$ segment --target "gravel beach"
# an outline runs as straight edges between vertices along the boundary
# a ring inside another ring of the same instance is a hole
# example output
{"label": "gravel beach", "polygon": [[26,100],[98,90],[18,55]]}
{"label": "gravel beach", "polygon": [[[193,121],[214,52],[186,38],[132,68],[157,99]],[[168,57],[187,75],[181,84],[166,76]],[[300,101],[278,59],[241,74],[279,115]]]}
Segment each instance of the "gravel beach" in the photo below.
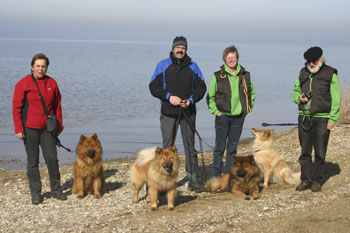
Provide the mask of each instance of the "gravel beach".
{"label": "gravel beach", "polygon": [[[309,190],[302,192],[295,191],[295,186],[284,184],[273,184],[267,188],[262,190],[260,200],[245,200],[230,193],[195,193],[187,190],[188,182],[183,179],[185,175],[184,166],[184,155],[180,156],[181,166],[179,175],[175,210],[168,212],[165,196],[161,196],[159,210],[151,211],[150,204],[143,198],[138,204],[132,204],[132,186],[129,181],[129,170],[135,158],[119,159],[104,161],[104,174],[106,178],[107,191],[99,200],[90,195],[81,200],[71,194],[73,171],[73,164],[60,166],[62,189],[68,196],[68,200],[62,201],[50,198],[49,180],[46,167],[41,167],[41,176],[43,184],[43,193],[45,197],[43,204],[32,205],[25,170],[0,171],[0,227],[0,232],[348,232],[350,227],[350,164],[349,160],[350,146],[350,125],[346,124],[336,125],[331,133],[326,160],[326,179],[321,192],[313,193]],[[275,133],[275,148],[285,159],[294,172],[300,171],[298,160],[300,147],[298,142],[297,129]],[[240,141],[238,149],[238,155],[246,155],[251,154],[252,138]],[[212,152],[205,152],[204,156],[207,171],[209,171],[212,158]],[[142,198],[145,193],[144,188],[141,193]]]}

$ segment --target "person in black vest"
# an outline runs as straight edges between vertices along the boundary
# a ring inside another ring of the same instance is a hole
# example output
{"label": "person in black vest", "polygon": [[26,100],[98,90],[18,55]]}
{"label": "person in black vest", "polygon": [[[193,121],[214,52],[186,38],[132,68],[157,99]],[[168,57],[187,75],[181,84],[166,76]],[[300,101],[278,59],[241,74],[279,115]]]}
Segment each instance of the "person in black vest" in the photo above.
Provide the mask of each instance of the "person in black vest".
{"label": "person in black vest", "polygon": [[[58,121],[58,127],[57,136],[63,131],[61,101],[61,95],[56,81],[52,78],[46,75],[49,64],[49,60],[46,55],[40,53],[35,55],[32,59],[31,66],[31,73],[16,83],[13,99],[13,116],[15,132],[16,137],[23,140],[27,156],[27,174],[33,204],[37,205],[43,202],[43,196],[41,195],[42,187],[39,168],[39,144],[40,146],[47,166],[50,179],[51,192],[51,196],[60,200],[66,200],[67,198],[60,188],[60,176],[57,156],[56,139],[46,128],[47,117],[44,110],[40,97],[38,89],[39,88],[45,102],[45,105],[49,114],[55,114]],[[37,82],[38,88],[35,82]]]}
{"label": "person in black vest", "polygon": [[203,190],[199,174],[197,151],[194,146],[195,142],[195,131],[191,128],[195,128],[196,116],[196,103],[202,99],[206,91],[206,85],[201,71],[198,66],[187,54],[187,41],[185,37],[179,36],[173,40],[172,50],[169,57],[159,62],[156,67],[149,86],[150,91],[153,96],[161,100],[161,114],[160,119],[163,142],[163,148],[167,148],[173,145],[175,141],[176,124],[180,109],[186,112],[193,125],[191,126],[186,118],[182,114],[179,124],[181,128],[182,139],[183,141],[186,159],[186,172],[190,182],[189,189],[198,192]]}
{"label": "person in black vest", "polygon": [[[337,74],[337,70],[325,64],[325,57],[321,48],[316,46],[310,48],[303,54],[306,61],[305,66],[301,70],[299,76],[296,81],[293,91],[293,101],[298,105],[299,111],[298,124],[299,140],[301,147],[301,154],[299,158],[299,163],[301,167],[301,182],[296,188],[297,191],[303,191],[310,188],[313,193],[321,190],[324,172],[324,166],[330,132],[339,117],[340,99],[340,94],[339,83]],[[312,160],[312,147],[315,153],[314,163]]]}
{"label": "person in black vest", "polygon": [[[230,46],[223,51],[223,57],[224,65],[221,66],[219,71],[215,72],[211,80],[211,82],[207,97],[207,102],[210,112],[217,117],[215,117],[215,129],[216,133],[215,148],[213,155],[212,177],[220,177],[222,172],[223,173],[231,170],[234,157],[236,154],[237,146],[242,132],[245,116],[251,113],[252,111],[255,99],[255,91],[251,80],[250,73],[242,66],[238,63],[239,57],[239,53],[235,46]],[[222,161],[226,145],[227,143],[226,164],[224,168]]]}

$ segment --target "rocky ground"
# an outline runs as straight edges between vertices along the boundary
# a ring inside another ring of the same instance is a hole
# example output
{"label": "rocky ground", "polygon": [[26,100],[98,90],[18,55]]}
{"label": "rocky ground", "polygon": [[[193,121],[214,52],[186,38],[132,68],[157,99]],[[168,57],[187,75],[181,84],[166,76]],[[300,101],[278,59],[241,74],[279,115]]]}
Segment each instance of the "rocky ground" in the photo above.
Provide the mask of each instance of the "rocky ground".
{"label": "rocky ground", "polygon": [[[71,194],[73,171],[73,165],[64,165],[60,167],[62,184],[64,192],[68,194],[68,201],[59,201],[50,197],[49,181],[46,167],[41,168],[43,191],[45,198],[44,203],[36,206],[31,204],[26,172],[22,170],[5,171],[0,169],[0,232],[349,232],[350,224],[350,164],[348,155],[350,150],[350,125],[338,125],[332,131],[327,153],[327,176],[321,192],[315,193],[308,191],[296,192],[294,186],[285,184],[273,184],[268,188],[262,190],[260,199],[247,201],[230,193],[196,193],[187,191],[187,182],[182,181],[185,175],[183,166],[180,171],[175,210],[168,212],[165,197],[160,197],[160,206],[158,210],[151,212],[150,205],[143,198],[138,204],[131,204],[132,187],[129,181],[129,170],[134,159],[118,159],[104,162],[104,167],[107,186],[107,193],[103,195],[101,199],[96,199],[91,195],[80,200],[76,196]],[[281,132],[275,135],[276,150],[280,152],[294,171],[300,170],[297,160],[300,152],[297,135],[297,129]],[[251,153],[252,139],[247,139],[240,142],[238,150],[240,155],[246,155]],[[206,166],[211,163],[212,152],[204,153]],[[183,165],[185,156],[180,156]],[[141,195],[145,194],[144,190]]]}

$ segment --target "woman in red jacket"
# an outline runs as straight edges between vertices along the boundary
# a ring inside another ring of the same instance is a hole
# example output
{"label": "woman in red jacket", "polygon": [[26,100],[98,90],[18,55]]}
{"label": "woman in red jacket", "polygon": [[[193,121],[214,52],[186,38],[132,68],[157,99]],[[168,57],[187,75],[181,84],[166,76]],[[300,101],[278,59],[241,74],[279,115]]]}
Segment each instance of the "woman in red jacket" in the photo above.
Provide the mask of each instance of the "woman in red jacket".
{"label": "woman in red jacket", "polygon": [[[55,80],[46,75],[49,63],[47,56],[43,54],[38,54],[33,57],[31,65],[31,73],[23,78],[16,84],[13,99],[13,117],[16,137],[24,141],[25,148],[27,156],[27,173],[33,204],[38,204],[43,202],[43,197],[41,194],[41,180],[39,170],[39,144],[40,146],[47,166],[50,179],[51,192],[51,196],[60,200],[67,200],[66,196],[60,189],[60,176],[58,164],[56,142],[56,136],[46,130],[47,118],[39,95],[38,86],[44,99],[48,114],[55,114],[59,124],[56,135],[61,133],[63,129],[62,121],[61,102],[61,95],[59,89]],[[37,81],[38,87],[36,85],[33,78]]]}

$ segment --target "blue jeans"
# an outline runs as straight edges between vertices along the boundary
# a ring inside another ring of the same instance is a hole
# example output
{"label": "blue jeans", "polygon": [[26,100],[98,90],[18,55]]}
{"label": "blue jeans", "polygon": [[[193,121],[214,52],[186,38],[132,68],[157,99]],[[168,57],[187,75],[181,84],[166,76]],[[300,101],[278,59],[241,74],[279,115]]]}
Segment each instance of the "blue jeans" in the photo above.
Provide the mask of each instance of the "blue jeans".
{"label": "blue jeans", "polygon": [[[215,149],[213,155],[213,168],[212,175],[215,177],[220,177],[222,172],[226,172],[231,170],[232,165],[232,161],[237,151],[237,145],[239,141],[242,132],[245,116],[244,114],[238,115],[240,116],[230,117],[223,114],[220,116],[216,116],[215,123],[216,136],[215,145]],[[224,168],[222,161],[226,145],[227,143],[226,163]]]}

